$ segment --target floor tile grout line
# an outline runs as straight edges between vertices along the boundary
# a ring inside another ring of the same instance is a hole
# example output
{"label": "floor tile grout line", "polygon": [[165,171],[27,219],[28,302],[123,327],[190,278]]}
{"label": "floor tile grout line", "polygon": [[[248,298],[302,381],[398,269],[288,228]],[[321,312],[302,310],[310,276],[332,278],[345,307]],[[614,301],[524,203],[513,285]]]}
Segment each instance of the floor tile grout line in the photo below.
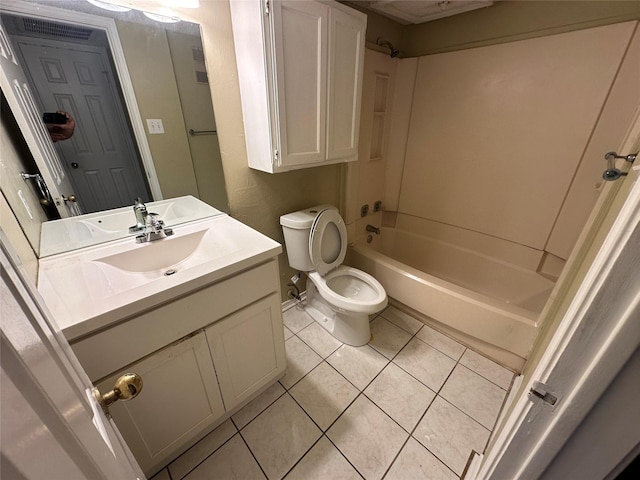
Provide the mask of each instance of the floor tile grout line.
{"label": "floor tile grout line", "polygon": [[366,480],[364,476],[357,468],[346,456],[340,449],[331,439],[326,433],[323,433],[323,435],[340,454],[352,467],[360,477]]}
{"label": "floor tile grout line", "polygon": [[241,431],[239,431],[238,434],[246,447],[263,474],[265,478],[265,479],[269,480],[269,477],[260,463],[244,437]]}
{"label": "floor tile grout line", "polygon": [[[437,397],[443,398],[442,399],[479,425],[483,428],[489,431],[490,436],[493,430],[493,429],[489,429],[483,425],[474,418],[440,395],[440,393],[452,374],[458,364],[488,381],[499,388],[504,389],[479,373],[468,367],[460,362],[466,351],[471,350],[485,358],[485,356],[468,347],[445,335],[445,336],[465,348],[464,349],[458,359],[455,359],[431,344],[418,337],[418,333],[427,325],[423,323],[418,330],[414,333],[409,332],[385,317],[381,313],[369,321],[371,322],[377,318],[381,317],[395,326],[410,334],[411,336],[402,348],[391,358],[389,358],[367,343],[371,348],[385,358],[387,362],[383,368],[361,389],[348,380],[343,374],[326,360],[339,349],[346,344],[342,343],[342,345],[334,350],[331,354],[323,358],[323,361],[336,370],[336,372],[342,376],[360,392],[356,397],[342,412],[323,433],[324,436],[345,413],[362,394],[377,407],[381,411],[405,432],[407,431],[382,408],[365,393],[365,391],[375,380],[389,365],[391,363],[400,368],[427,388],[433,392],[431,388],[418,379],[399,365],[393,361],[407,346],[414,338],[416,338],[423,343],[434,349],[448,358],[455,361],[455,365],[449,373],[443,383],[441,384],[434,397],[427,408],[409,434],[403,445],[398,452],[391,463],[388,467],[383,476],[384,478],[393,464],[397,459],[402,450],[406,445],[410,437],[412,437],[440,461],[450,471],[459,478],[456,472],[452,470],[449,466],[434,453],[430,451],[427,447],[421,444],[413,435],[415,431]],[[301,338],[298,337],[303,343],[313,350],[317,355],[322,356],[317,352]],[[300,382],[301,380],[318,367],[319,364],[301,378],[296,384]],[[300,406],[308,417],[310,416],[302,406]],[[308,327],[310,324],[299,330],[301,331]],[[288,394],[290,389],[285,388]],[[297,332],[293,334],[297,337]],[[295,384],[290,387],[295,387]],[[504,398],[503,400],[503,407],[504,405]],[[494,423],[494,427],[495,429],[495,421]]]}
{"label": "floor tile grout line", "polygon": [[[233,420],[233,416],[229,417],[233,423],[236,428],[238,432],[244,429],[266,410],[270,407],[282,397],[287,391],[285,387],[280,384],[284,390],[279,396],[262,409],[246,423],[243,427],[238,427],[235,420]],[[238,413],[243,409],[239,409],[237,413]],[[254,399],[255,401],[259,396]],[[243,407],[244,409],[248,404]],[[279,380],[276,382],[279,383]]]}
{"label": "floor tile grout line", "polygon": [[[508,392],[509,389],[507,387],[506,389],[492,380],[488,378],[484,375],[471,368],[471,367],[464,364],[460,362],[457,362],[463,367],[478,375],[489,382],[503,390]],[[515,374],[512,373],[512,380],[509,382],[511,383]]]}
{"label": "floor tile grout line", "polygon": [[[236,432],[232,435],[220,445],[211,452],[203,459],[198,463],[194,467],[187,471],[187,473],[181,476],[180,479],[173,479],[173,476],[170,471],[169,466],[170,464],[166,466],[168,472],[171,480],[181,480],[185,478],[201,465],[214,454],[230,441],[235,435],[241,433],[234,424],[235,429],[236,427]],[[195,444],[186,451],[181,454],[179,458],[186,454],[190,450],[195,447]],[[218,427],[212,431],[213,433]]]}

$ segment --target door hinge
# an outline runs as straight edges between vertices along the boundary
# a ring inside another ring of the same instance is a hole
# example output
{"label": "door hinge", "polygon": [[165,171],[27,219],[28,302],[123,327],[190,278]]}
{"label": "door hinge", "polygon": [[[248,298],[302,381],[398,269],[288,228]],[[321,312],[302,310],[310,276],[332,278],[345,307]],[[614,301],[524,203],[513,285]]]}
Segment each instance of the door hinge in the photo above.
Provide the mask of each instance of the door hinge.
{"label": "door hinge", "polygon": [[531,389],[528,396],[530,401],[535,402],[541,400],[550,405],[555,407],[559,400],[559,396],[556,392],[552,392],[549,386],[543,383],[535,381]]}
{"label": "door hinge", "polygon": [[270,14],[270,0],[266,0],[264,1],[265,9],[265,14],[268,15]]}

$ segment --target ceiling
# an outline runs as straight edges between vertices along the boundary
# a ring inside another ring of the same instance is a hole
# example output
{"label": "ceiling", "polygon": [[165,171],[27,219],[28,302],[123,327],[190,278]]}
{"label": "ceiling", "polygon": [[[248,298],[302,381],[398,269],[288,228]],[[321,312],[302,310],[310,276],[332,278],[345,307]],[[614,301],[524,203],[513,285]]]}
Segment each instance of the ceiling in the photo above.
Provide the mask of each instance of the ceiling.
{"label": "ceiling", "polygon": [[354,4],[366,9],[374,11],[394,20],[404,25],[422,23],[444,17],[457,14],[492,5],[494,2],[490,0],[350,0],[348,3]]}

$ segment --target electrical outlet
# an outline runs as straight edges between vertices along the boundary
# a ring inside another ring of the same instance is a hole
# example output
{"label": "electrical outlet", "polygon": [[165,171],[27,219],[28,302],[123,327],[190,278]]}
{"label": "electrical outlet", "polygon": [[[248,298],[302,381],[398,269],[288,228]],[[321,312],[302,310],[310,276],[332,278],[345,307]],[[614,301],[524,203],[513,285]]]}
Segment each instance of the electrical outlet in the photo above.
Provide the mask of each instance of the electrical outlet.
{"label": "electrical outlet", "polygon": [[147,122],[149,134],[164,134],[165,132],[163,127],[163,123],[161,119],[147,119]]}

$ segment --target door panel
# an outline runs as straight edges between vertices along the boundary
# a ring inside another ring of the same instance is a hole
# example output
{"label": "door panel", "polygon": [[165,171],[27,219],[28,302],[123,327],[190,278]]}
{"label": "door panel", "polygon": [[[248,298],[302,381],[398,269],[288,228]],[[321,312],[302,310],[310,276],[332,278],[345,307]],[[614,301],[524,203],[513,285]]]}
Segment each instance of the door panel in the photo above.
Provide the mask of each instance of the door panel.
{"label": "door panel", "polygon": [[64,110],[72,115],[76,123],[74,135],[70,139],[56,143],[56,148],[65,163],[84,210],[90,212],[129,205],[135,198],[140,197],[146,201],[150,199],[138,157],[120,100],[106,49],[101,47],[26,37],[14,36],[14,40],[28,70],[28,74],[36,90],[42,111]]}
{"label": "door panel", "polygon": [[[92,385],[55,322],[50,318],[47,309],[33,284],[27,277],[12,247],[0,228],[0,292],[2,308],[1,339],[2,364],[1,381],[2,464],[0,468],[7,478],[115,478],[140,479],[144,476],[112,423],[107,419],[90,392]],[[94,422],[101,425],[104,436],[94,427]]]}

